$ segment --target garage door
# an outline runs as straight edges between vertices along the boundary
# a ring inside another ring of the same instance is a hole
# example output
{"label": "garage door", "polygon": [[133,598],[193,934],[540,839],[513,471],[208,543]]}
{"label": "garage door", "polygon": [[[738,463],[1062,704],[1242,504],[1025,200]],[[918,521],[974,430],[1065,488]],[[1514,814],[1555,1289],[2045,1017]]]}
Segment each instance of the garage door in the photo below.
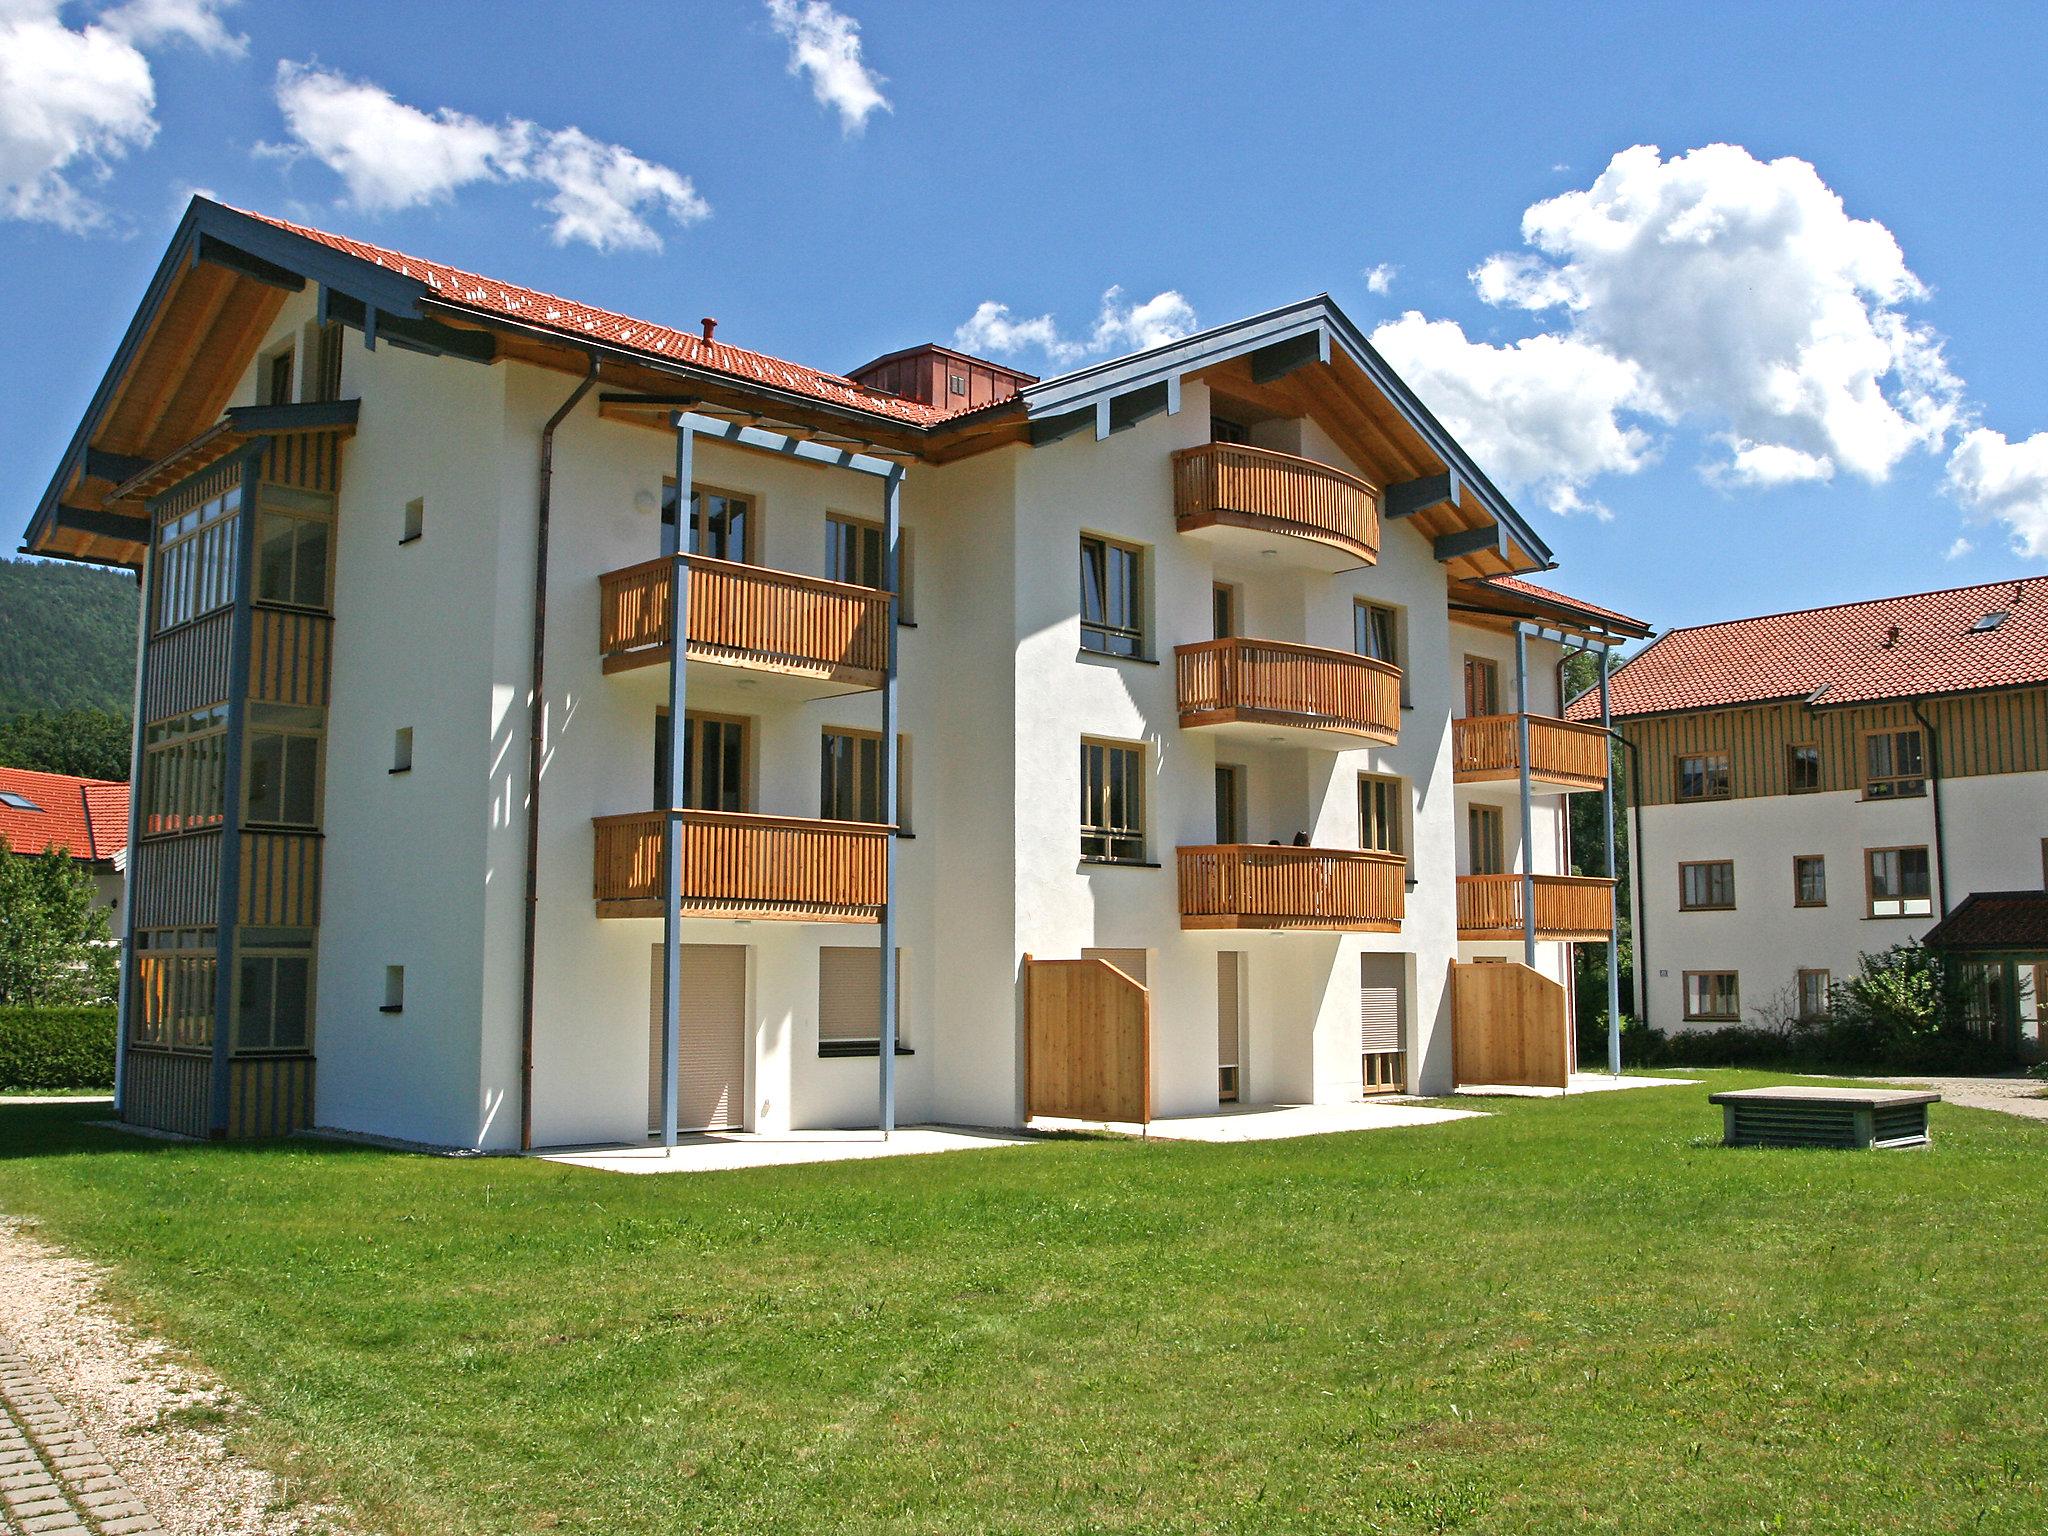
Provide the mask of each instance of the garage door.
{"label": "garage door", "polygon": [[1361,1089],[1367,1093],[1404,1092],[1406,1082],[1404,1038],[1406,957],[1400,955],[1366,954],[1361,956]]}
{"label": "garage door", "polygon": [[[685,1131],[739,1128],[744,1120],[746,946],[683,945],[681,951],[679,1026],[681,1045],[678,1078],[678,1128]],[[649,1053],[649,1130],[659,1132],[662,1122],[662,947],[652,946]]]}

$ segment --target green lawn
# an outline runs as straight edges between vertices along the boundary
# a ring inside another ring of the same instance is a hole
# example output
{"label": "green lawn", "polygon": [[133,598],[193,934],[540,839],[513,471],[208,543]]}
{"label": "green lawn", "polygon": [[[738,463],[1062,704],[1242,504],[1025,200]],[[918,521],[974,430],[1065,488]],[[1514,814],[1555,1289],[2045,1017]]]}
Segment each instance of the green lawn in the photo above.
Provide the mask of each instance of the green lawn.
{"label": "green lawn", "polygon": [[1494,1117],[1428,1128],[1231,1147],[1095,1139],[922,1158],[687,1177],[619,1177],[514,1160],[436,1160],[314,1144],[195,1148],[84,1128],[104,1108],[0,1106],[0,1205],[111,1265],[132,1312],[213,1366],[258,1406],[242,1442],[393,1532],[1018,1532],[2039,1531],[2048,1527],[2048,1126],[1943,1106],[1929,1153],[1726,1152],[1703,1087],[1497,1104]]}

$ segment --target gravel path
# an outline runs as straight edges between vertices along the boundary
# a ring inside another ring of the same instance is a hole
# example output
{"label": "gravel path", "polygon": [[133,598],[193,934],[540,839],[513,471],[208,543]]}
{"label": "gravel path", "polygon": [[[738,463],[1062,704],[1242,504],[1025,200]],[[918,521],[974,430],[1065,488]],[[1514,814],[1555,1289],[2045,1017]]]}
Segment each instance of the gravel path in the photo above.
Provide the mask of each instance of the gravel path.
{"label": "gravel path", "polygon": [[2029,1119],[2048,1120],[2048,1084],[2037,1079],[2007,1076],[1931,1076],[1903,1077],[1878,1079],[1897,1086],[1927,1087],[1940,1092],[1945,1102],[1994,1111]]}
{"label": "gravel path", "polygon": [[[348,1529],[338,1510],[296,1501],[280,1479],[229,1454],[225,1427],[241,1407],[224,1387],[117,1319],[99,1297],[100,1271],[38,1239],[27,1224],[0,1215],[0,1532],[37,1536],[334,1536]],[[17,1503],[16,1493],[40,1496]]]}

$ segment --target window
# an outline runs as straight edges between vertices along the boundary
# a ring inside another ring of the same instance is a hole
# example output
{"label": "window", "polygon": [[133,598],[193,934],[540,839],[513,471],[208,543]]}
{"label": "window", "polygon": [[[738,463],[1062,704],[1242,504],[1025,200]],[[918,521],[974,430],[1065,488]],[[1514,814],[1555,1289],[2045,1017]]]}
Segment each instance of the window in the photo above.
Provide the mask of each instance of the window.
{"label": "window", "polygon": [[1996,630],[2008,616],[2008,610],[1995,610],[1984,614],[1971,625],[1970,633],[1988,633]]}
{"label": "window", "polygon": [[1683,976],[1684,998],[1684,1017],[1688,1020],[1715,1021],[1731,1021],[1739,1019],[1739,997],[1738,972],[1684,972]]}
{"label": "window", "polygon": [[1247,841],[1244,813],[1243,769],[1235,765],[1218,764],[1214,768],[1216,843],[1220,845],[1235,845]]}
{"label": "window", "polygon": [[1680,756],[1676,763],[1677,798],[1681,800],[1728,799],[1731,793],[1729,755],[1723,752]]}
{"label": "window", "polygon": [[401,544],[408,544],[423,538],[424,526],[424,497],[416,497],[406,503],[402,516]]}
{"label": "window", "polygon": [[1824,969],[1802,969],[1797,972],[1797,1016],[1803,1020],[1812,1020],[1824,1017],[1830,1009],[1830,972]]}
{"label": "window", "polygon": [[1359,778],[1360,848],[1398,856],[1405,852],[1403,833],[1404,813],[1403,781],[1397,778],[1362,774]]}
{"label": "window", "polygon": [[236,562],[235,519],[242,506],[242,489],[237,485],[210,499],[176,514],[159,514],[155,563],[157,589],[156,630],[160,632],[226,606],[233,598]]}
{"label": "window", "polygon": [[[820,1056],[878,1055],[881,1008],[881,952],[878,947],[824,946],[819,949],[818,1034]],[[903,1021],[902,952],[897,953],[899,980],[895,1008],[898,1052],[907,1053],[908,1046]]]}
{"label": "window", "polygon": [[1928,848],[1918,847],[1867,850],[1868,916],[1875,918],[1932,915],[1932,905]]}
{"label": "window", "polygon": [[328,604],[329,547],[332,523],[332,499],[323,495],[293,491],[282,487],[264,486],[258,499],[255,597],[258,601],[324,610]]}
{"label": "window", "polygon": [[342,329],[339,323],[330,322],[324,326],[315,321],[307,323],[302,334],[303,354],[307,360],[300,394],[306,401],[325,402],[341,399]]}
{"label": "window", "polygon": [[826,574],[829,579],[876,590],[885,590],[886,551],[884,525],[830,512],[826,520]]}
{"label": "window", "polygon": [[223,820],[227,706],[223,704],[153,723],[145,728],[141,828],[145,836],[218,825]]}
{"label": "window", "polygon": [[389,1015],[403,1012],[405,973],[403,965],[387,965],[385,969],[384,1001],[380,1011]]}
{"label": "window", "polygon": [[304,929],[244,929],[237,972],[233,1044],[237,1051],[293,1051],[306,1049],[310,1042],[312,983],[311,935]]}
{"label": "window", "polygon": [[1916,728],[1869,733],[1864,739],[1865,759],[1864,795],[1866,799],[1884,799],[1924,795],[1926,788],[1922,731]]}
{"label": "window", "polygon": [[[846,728],[826,728],[822,735],[821,760],[821,818],[879,824],[886,820],[882,778],[882,740],[878,733]],[[906,833],[910,830],[909,757],[908,737],[897,735],[897,829]]]}
{"label": "window", "polygon": [[1396,610],[1385,605],[1358,600],[1354,604],[1354,649],[1357,653],[1398,667],[1400,663],[1398,639],[1398,615]]}
{"label": "window", "polygon": [[1468,853],[1471,873],[1477,875],[1501,874],[1507,872],[1504,850],[1504,824],[1502,812],[1499,807],[1475,804],[1468,808]]}
{"label": "window", "polygon": [[1238,630],[1238,600],[1236,587],[1222,583],[1214,583],[1212,587],[1212,622],[1213,638],[1220,639],[1236,636]]}
{"label": "window", "polygon": [[249,707],[246,819],[249,823],[311,828],[318,825],[318,784],[320,764],[322,711],[311,709],[253,702]]}
{"label": "window", "polygon": [[408,773],[413,767],[413,727],[404,727],[396,730],[394,737],[393,762],[389,771],[394,774]]}
{"label": "window", "polygon": [[[693,711],[686,714],[682,804],[677,809],[741,812],[748,808],[747,723],[743,718],[701,714]],[[668,810],[669,715],[665,709],[657,711],[655,744],[654,807]]]}
{"label": "window", "polygon": [[216,1012],[217,930],[206,928],[138,930],[135,939],[135,983],[131,1013],[131,1037],[136,1044],[192,1049],[206,1048],[212,1043]]}
{"label": "window", "polygon": [[[747,562],[752,558],[751,547],[755,517],[752,498],[699,485],[693,486],[690,497],[690,535],[686,552],[736,562]],[[676,524],[676,485],[672,478],[663,480],[661,519],[665,530],[673,530]],[[674,544],[673,532],[667,533],[664,548]]]}
{"label": "window", "polygon": [[1825,856],[1813,855],[1794,857],[1795,905],[1802,907],[1824,907],[1827,903]]}
{"label": "window", "polygon": [[1732,909],[1735,905],[1734,870],[1733,861],[1682,862],[1679,867],[1681,884],[1680,905],[1682,910]]}
{"label": "window", "polygon": [[1498,665],[1490,659],[1467,655],[1464,661],[1465,714],[1469,719],[1500,714],[1499,672]]}
{"label": "window", "polygon": [[1081,746],[1081,852],[1084,859],[1114,862],[1144,862],[1145,854],[1143,823],[1143,748],[1084,740]]}
{"label": "window", "polygon": [[11,791],[0,791],[0,804],[16,810],[34,812],[41,812],[43,808],[25,796]]}
{"label": "window", "polygon": [[261,367],[260,398],[258,403],[267,406],[287,405],[293,402],[294,368],[294,354],[292,348],[286,347],[264,359]]}
{"label": "window", "polygon": [[1144,651],[1142,570],[1142,552],[1136,547],[1085,534],[1080,541],[1081,616],[1081,649],[1116,656],[1136,657]]}
{"label": "window", "polygon": [[1788,790],[1792,793],[1806,793],[1818,791],[1821,787],[1821,766],[1820,749],[1817,745],[1799,744],[1788,747]]}
{"label": "window", "polygon": [[1211,440],[1216,443],[1227,444],[1248,444],[1250,440],[1249,430],[1246,426],[1236,421],[1212,415]]}

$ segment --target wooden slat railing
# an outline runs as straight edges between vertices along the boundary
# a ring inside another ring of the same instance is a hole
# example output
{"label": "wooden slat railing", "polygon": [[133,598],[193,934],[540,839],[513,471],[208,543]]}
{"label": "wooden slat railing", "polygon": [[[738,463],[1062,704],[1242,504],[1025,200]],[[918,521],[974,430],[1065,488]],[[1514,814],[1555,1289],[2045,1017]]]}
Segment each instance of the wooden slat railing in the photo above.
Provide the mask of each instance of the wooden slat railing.
{"label": "wooden slat railing", "polygon": [[[1609,753],[1607,735],[1601,728],[1550,716],[1530,714],[1531,778],[1579,787],[1598,788],[1606,782]],[[1454,779],[1463,782],[1494,780],[1519,776],[1519,715],[1503,714],[1453,720]]]}
{"label": "wooden slat railing", "polygon": [[1178,646],[1175,650],[1179,710],[1184,727],[1242,719],[1307,726],[1367,736],[1390,744],[1399,737],[1401,671],[1385,662],[1352,653],[1290,643],[1237,637]]}
{"label": "wooden slat railing", "polygon": [[1178,848],[1179,901],[1183,928],[1312,928],[1360,931],[1398,931],[1404,912],[1406,865],[1401,857],[1374,852],[1265,845],[1203,845]]}
{"label": "wooden slat railing", "polygon": [[1183,529],[1225,523],[1289,534],[1340,547],[1368,564],[1377,560],[1380,537],[1380,511],[1371,489],[1360,479],[1319,461],[1248,445],[1212,443],[1181,450],[1173,454],[1176,520]]}
{"label": "wooden slat railing", "polygon": [[[1607,937],[1612,925],[1611,893],[1615,882],[1602,878],[1553,875],[1533,876],[1537,937],[1547,939],[1591,940]],[[1522,875],[1516,874],[1458,876],[1457,883],[1457,924],[1460,938],[1519,938],[1523,935]]]}
{"label": "wooden slat railing", "polygon": [[[694,555],[682,557],[690,569],[688,628],[691,653],[703,657],[880,686],[886,670],[890,595],[886,592],[789,572]],[[672,571],[677,557],[663,557],[601,575],[601,653],[607,671],[661,661],[668,653]]]}
{"label": "wooden slat railing", "polygon": [[[708,811],[681,811],[683,910],[687,915],[876,922],[886,892],[885,855],[890,828],[875,824]],[[659,916],[663,909],[664,812],[654,811],[595,818],[594,894],[600,916]]]}

